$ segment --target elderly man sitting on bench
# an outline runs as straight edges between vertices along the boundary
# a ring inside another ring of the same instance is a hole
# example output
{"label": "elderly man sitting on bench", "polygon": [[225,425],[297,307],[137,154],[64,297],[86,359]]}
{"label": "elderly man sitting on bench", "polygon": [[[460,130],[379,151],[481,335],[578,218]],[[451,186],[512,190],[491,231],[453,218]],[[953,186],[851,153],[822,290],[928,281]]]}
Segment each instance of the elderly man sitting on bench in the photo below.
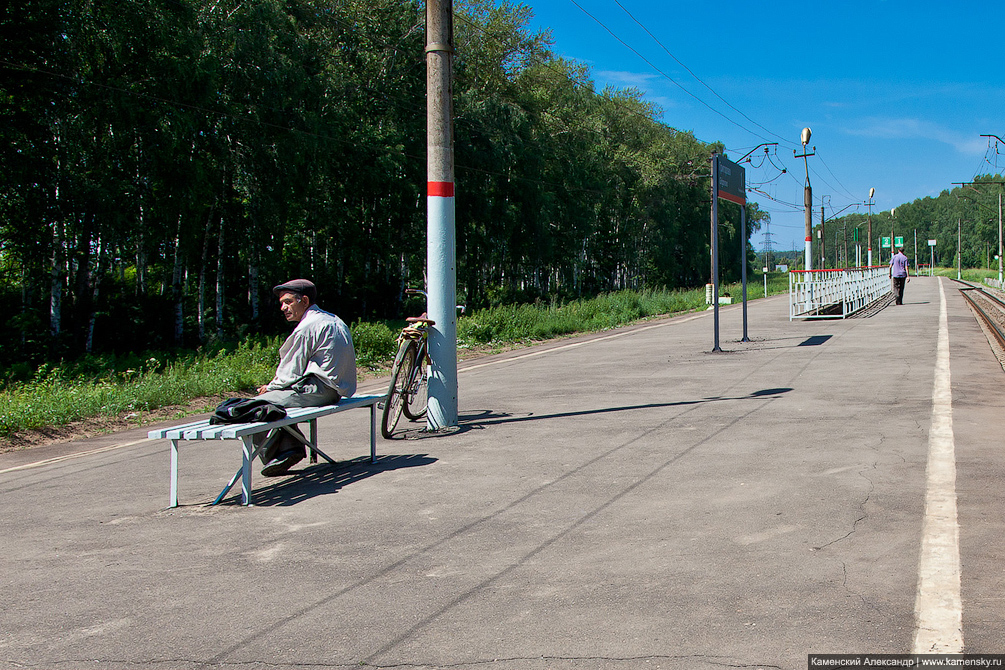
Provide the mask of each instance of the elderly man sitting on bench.
{"label": "elderly man sitting on bench", "polygon": [[[319,308],[316,304],[317,289],[310,280],[296,279],[274,287],[273,292],[279,299],[281,309],[287,320],[297,324],[280,349],[280,360],[274,379],[258,389],[258,397],[283,407],[310,407],[336,404],[341,398],[352,396],[356,389],[355,354],[349,327],[336,316]],[[262,474],[266,476],[282,476],[306,455],[305,445],[283,430],[278,430],[260,453],[264,466]],[[256,437],[256,446],[262,446],[266,437]]]}

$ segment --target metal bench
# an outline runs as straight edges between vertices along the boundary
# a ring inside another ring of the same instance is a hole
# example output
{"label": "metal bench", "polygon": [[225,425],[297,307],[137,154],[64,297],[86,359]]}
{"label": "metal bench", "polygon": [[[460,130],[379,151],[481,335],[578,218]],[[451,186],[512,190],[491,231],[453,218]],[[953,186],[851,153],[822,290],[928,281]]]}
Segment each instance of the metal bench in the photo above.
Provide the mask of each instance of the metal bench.
{"label": "metal bench", "polygon": [[213,425],[207,419],[194,423],[148,431],[149,439],[169,439],[171,444],[170,507],[178,507],[178,444],[183,441],[226,440],[240,440],[243,445],[243,464],[212,504],[219,503],[240,477],[242,481],[242,505],[250,505],[253,460],[258,454],[253,441],[255,435],[286,429],[297,424],[306,422],[310,424],[306,445],[312,463],[317,461],[318,453],[331,464],[336,462],[317,447],[317,419],[333,414],[363,407],[370,407],[370,462],[376,462],[376,436],[378,423],[377,404],[384,399],[385,395],[364,395],[344,398],[338,404],[319,407],[287,408],[287,418],[271,422]]}

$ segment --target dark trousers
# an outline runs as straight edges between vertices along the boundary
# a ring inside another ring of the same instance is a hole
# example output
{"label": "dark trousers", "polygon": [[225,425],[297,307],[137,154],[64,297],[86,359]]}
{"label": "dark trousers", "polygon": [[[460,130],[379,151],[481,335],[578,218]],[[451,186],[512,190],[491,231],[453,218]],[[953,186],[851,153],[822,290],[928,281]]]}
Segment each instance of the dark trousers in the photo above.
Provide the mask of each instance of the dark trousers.
{"label": "dark trousers", "polygon": [[906,283],[908,277],[892,277],[893,285],[893,292],[895,296],[895,304],[899,305],[903,305],[903,296]]}
{"label": "dark trousers", "polygon": [[[311,374],[294,384],[290,388],[267,392],[257,397],[284,407],[311,407],[335,404],[340,400],[340,395],[333,389],[326,386]],[[273,459],[294,452],[305,453],[305,446],[294,437],[280,429],[274,435],[272,440],[260,453],[261,462],[267,463]],[[255,447],[260,447],[267,438],[264,433],[254,436]],[[295,425],[291,428],[302,436],[301,430]]]}

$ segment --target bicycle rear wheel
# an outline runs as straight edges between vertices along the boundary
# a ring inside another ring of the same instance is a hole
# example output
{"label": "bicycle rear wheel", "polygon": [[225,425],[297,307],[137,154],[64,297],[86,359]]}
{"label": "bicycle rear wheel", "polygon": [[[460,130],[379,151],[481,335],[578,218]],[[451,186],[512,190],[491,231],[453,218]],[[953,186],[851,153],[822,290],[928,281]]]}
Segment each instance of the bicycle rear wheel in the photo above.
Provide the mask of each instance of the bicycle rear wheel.
{"label": "bicycle rear wheel", "polygon": [[406,398],[408,381],[412,373],[414,366],[416,354],[416,345],[410,341],[403,341],[400,346],[393,365],[391,379],[384,403],[381,426],[382,436],[386,439],[391,439],[394,429],[399,421]]}
{"label": "bicycle rear wheel", "polygon": [[[402,408],[406,417],[413,421],[421,419],[427,413],[428,387],[428,377],[427,368],[423,359],[415,360],[407,386],[407,396]],[[424,354],[421,358],[425,358]]]}

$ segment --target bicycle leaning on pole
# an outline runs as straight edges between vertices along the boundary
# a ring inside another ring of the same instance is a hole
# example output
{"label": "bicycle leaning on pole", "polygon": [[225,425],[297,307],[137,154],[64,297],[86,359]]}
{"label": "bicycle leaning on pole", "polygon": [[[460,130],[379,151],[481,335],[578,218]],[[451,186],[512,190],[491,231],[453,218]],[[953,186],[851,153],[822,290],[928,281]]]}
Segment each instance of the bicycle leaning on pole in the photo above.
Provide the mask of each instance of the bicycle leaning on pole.
{"label": "bicycle leaning on pole", "polygon": [[[430,361],[428,350],[428,327],[436,324],[424,313],[419,317],[410,317],[405,320],[409,323],[402,330],[398,338],[399,347],[393,363],[390,383],[383,405],[381,432],[384,439],[391,439],[394,430],[402,414],[414,422],[425,416],[427,410],[428,388],[428,365]],[[406,289],[405,293],[426,296],[426,292],[418,289]]]}

